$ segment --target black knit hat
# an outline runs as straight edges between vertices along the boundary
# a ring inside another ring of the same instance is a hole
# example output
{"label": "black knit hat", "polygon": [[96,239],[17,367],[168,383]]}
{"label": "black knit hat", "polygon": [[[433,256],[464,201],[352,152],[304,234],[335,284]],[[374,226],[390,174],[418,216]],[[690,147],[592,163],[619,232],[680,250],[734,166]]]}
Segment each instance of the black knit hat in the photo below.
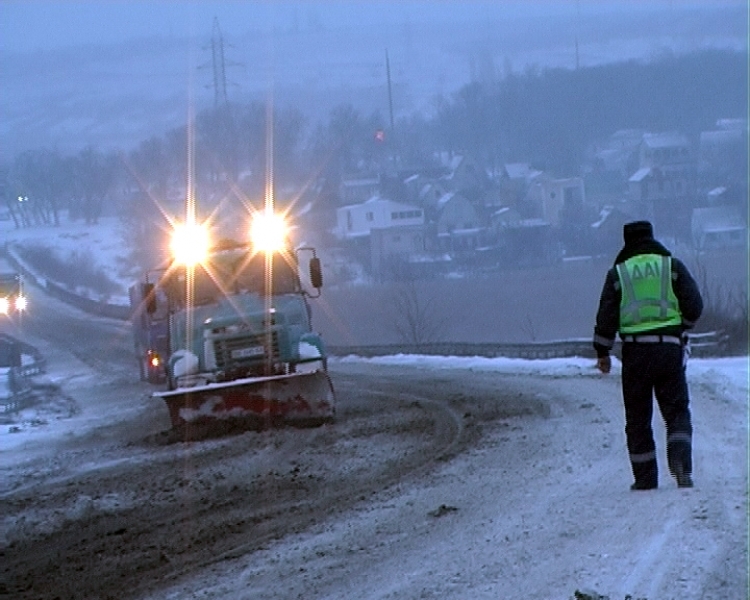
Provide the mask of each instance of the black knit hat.
{"label": "black knit hat", "polygon": [[625,244],[633,243],[640,240],[647,239],[653,239],[653,228],[651,223],[647,221],[636,221],[625,224],[623,228],[623,235]]}

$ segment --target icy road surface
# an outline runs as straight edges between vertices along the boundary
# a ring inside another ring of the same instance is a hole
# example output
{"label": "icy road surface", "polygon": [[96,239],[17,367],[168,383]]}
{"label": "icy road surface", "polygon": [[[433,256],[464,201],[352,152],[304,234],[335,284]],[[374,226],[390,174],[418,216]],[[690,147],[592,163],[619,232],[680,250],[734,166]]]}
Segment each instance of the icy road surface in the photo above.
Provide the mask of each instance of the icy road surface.
{"label": "icy road surface", "polygon": [[50,361],[47,374],[37,380],[37,404],[16,417],[5,417],[0,434],[2,592],[15,599],[48,598],[193,599],[382,598],[491,599],[520,597],[567,600],[576,589],[591,589],[619,600],[627,594],[652,600],[746,599],[748,581],[748,412],[747,359],[696,360],[689,365],[695,433],[695,489],[678,490],[666,473],[663,428],[656,418],[655,430],[662,473],[658,491],[631,493],[617,366],[610,376],[600,376],[589,359],[530,361],[411,357],[331,360],[331,373],[338,397],[338,422],[315,429],[286,429],[237,434],[188,443],[170,440],[166,407],[148,396],[151,388],[139,382],[127,332],[120,323],[88,318],[37,293],[35,314],[11,332],[40,347]]}

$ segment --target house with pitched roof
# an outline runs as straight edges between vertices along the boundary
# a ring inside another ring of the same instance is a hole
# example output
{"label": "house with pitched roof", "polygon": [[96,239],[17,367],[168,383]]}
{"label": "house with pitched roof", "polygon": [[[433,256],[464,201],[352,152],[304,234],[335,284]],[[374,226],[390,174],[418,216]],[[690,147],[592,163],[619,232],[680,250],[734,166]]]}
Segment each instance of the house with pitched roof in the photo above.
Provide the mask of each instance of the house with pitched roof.
{"label": "house with pitched roof", "polygon": [[690,229],[690,213],[696,202],[696,179],[697,163],[689,140],[685,135],[678,133],[645,133],[639,151],[639,169],[628,178],[628,201],[634,214],[640,218],[647,218],[653,220],[661,231],[675,235],[688,237]]}
{"label": "house with pitched roof", "polygon": [[543,174],[535,178],[529,187],[524,204],[531,208],[533,217],[542,219],[554,227],[560,226],[563,219],[563,211],[585,204],[585,189],[582,177],[556,178]]}
{"label": "house with pitched roof", "polygon": [[740,213],[739,209],[733,206],[716,206],[712,207],[697,208],[692,211],[691,228],[693,243],[695,248],[701,251],[724,248],[736,248],[747,247],[748,241],[748,229],[747,224]]}
{"label": "house with pitched roof", "polygon": [[339,207],[336,211],[336,225],[334,229],[334,235],[341,240],[346,240],[365,237],[369,236],[373,229],[385,229],[393,227],[423,226],[425,221],[424,212],[421,208],[396,202],[376,195],[365,202]]}

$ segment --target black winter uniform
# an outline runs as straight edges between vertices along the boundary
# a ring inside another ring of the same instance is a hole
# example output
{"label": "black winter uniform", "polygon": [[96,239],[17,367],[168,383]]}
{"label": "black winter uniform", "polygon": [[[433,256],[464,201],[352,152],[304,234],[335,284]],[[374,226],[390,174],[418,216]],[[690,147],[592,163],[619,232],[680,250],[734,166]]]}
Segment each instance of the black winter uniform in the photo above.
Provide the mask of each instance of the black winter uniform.
{"label": "black winter uniform", "polygon": [[[624,342],[622,346],[622,390],[625,410],[627,443],[634,479],[633,489],[650,489],[658,486],[658,470],[652,428],[653,400],[654,394],[666,426],[668,466],[673,476],[682,484],[676,473],[686,473],[689,481],[692,470],[692,429],[688,390],[683,361],[683,345],[668,342],[640,343],[636,334],[635,341]],[[673,257],[671,263],[672,288],[678,301],[682,324],[678,326],[657,327],[638,335],[643,336],[665,336],[682,339],[684,331],[693,327],[703,310],[703,303],[697,284],[684,264]],[[593,344],[599,358],[608,356],[614,344],[616,334],[620,332],[620,313],[621,291],[616,266],[608,271],[599,302]],[[628,234],[628,224],[625,231],[626,243],[616,258],[615,265],[641,254],[654,254],[671,257],[669,250],[653,238],[650,223],[646,230]]]}

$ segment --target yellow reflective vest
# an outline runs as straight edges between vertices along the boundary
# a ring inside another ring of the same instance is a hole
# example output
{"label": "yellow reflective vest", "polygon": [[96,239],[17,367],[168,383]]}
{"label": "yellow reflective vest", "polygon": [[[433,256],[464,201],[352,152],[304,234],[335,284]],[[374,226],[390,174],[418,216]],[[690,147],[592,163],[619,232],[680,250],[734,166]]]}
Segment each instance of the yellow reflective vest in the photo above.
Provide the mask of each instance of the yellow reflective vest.
{"label": "yellow reflective vest", "polygon": [[635,256],[616,266],[621,288],[620,315],[620,334],[633,334],[645,332],[668,326],[680,325],[682,321],[678,301],[673,291],[671,273],[671,257],[654,254],[645,254]]}

